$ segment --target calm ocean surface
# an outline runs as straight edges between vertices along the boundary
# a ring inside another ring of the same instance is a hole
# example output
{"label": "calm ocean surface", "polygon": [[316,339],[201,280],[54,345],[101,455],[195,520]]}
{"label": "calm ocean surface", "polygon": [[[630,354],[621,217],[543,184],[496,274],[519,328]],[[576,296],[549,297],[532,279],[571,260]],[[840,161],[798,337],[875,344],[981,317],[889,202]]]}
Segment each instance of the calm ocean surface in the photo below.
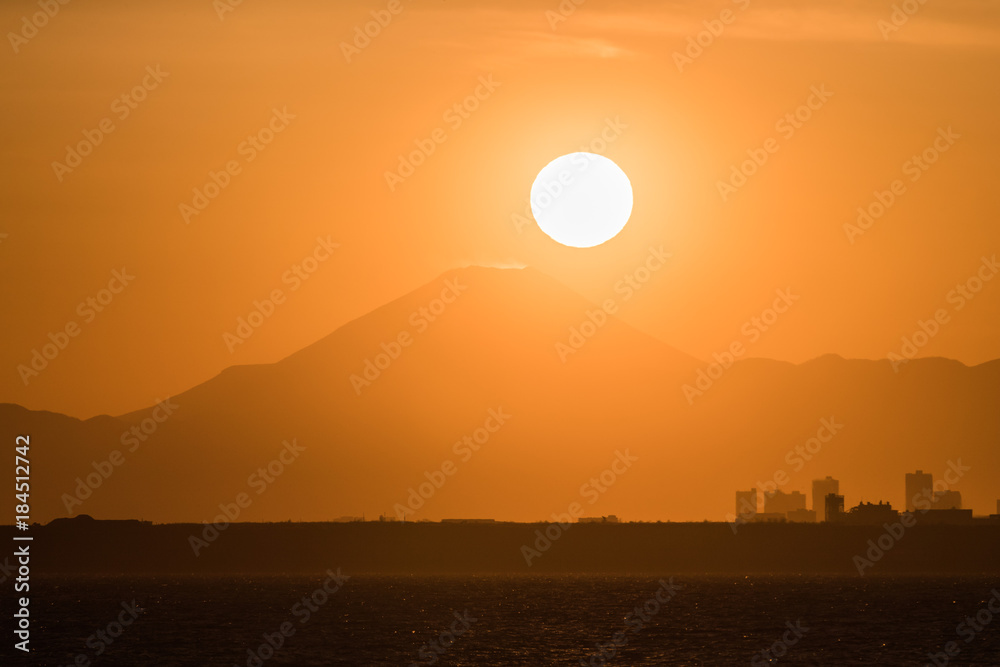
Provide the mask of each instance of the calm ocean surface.
{"label": "calm ocean surface", "polygon": [[[1000,580],[995,578],[679,577],[667,578],[620,576],[473,576],[421,577],[352,575],[331,595],[322,589],[325,577],[51,577],[32,580],[33,665],[71,665],[81,654],[94,665],[452,665],[607,665],[764,665],[768,656],[782,665],[925,665],[951,641],[959,651],[947,665],[1000,665],[1000,615],[987,610]],[[272,650],[264,636],[281,646]],[[960,625],[971,615],[974,625]],[[135,599],[137,611],[127,609]]]}

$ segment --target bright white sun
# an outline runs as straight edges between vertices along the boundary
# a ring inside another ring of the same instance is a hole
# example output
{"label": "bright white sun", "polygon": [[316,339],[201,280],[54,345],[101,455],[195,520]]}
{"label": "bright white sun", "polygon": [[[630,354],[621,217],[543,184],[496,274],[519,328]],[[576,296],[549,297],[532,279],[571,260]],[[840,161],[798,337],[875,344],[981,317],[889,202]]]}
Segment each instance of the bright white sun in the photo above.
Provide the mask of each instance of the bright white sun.
{"label": "bright white sun", "polygon": [[633,204],[633,193],[628,177],[612,160],[597,154],[578,152],[557,157],[540,171],[531,188],[530,200],[532,213],[539,226],[549,237],[566,246],[584,248],[596,246],[616,236],[624,227],[630,216]]}

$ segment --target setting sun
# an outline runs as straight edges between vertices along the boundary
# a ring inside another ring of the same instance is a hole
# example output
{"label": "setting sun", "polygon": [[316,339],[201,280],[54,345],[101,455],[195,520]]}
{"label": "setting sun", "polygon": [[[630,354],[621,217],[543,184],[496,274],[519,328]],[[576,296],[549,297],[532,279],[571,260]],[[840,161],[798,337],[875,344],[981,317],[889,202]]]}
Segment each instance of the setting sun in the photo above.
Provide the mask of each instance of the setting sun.
{"label": "setting sun", "polygon": [[630,181],[624,172],[611,160],[598,154],[578,152],[556,158],[542,169],[536,178],[531,190],[531,211],[540,228],[555,241],[567,246],[585,248],[598,245],[614,237],[624,228],[632,211],[633,197]]}

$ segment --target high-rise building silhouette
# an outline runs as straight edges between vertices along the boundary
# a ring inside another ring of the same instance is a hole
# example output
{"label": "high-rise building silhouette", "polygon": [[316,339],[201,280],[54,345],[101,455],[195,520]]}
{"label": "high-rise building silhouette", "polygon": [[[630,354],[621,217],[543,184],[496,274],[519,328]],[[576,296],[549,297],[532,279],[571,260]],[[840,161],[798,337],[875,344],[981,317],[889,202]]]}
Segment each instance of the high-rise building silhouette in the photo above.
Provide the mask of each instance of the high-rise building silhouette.
{"label": "high-rise building silhouette", "polygon": [[825,508],[825,499],[828,494],[839,494],[839,481],[828,475],[825,479],[812,481],[812,509],[817,512],[818,517],[822,515]]}
{"label": "high-rise building silhouette", "polygon": [[[929,503],[933,498],[933,481],[931,473],[925,473],[921,470],[918,470],[914,473],[906,473],[905,478],[905,506],[907,511],[912,512],[916,509],[914,500],[924,496]],[[928,503],[923,503],[925,509]]]}
{"label": "high-rise building silhouette", "polygon": [[764,513],[772,513],[785,514],[789,512],[806,508],[806,502],[805,495],[798,491],[794,491],[787,493],[780,490],[776,490],[772,492],[764,494]]}
{"label": "high-rise building silhouette", "polygon": [[824,521],[839,521],[844,513],[845,504],[844,503],[844,496],[832,493],[825,496]]}
{"label": "high-rise building silhouette", "polygon": [[748,491],[737,491],[735,501],[736,516],[748,521],[753,519],[756,515],[758,511],[758,496],[756,488],[752,488]]}
{"label": "high-rise building silhouette", "polygon": [[949,509],[962,509],[962,501],[960,492],[953,490],[947,490],[934,492],[934,509],[942,510]]}

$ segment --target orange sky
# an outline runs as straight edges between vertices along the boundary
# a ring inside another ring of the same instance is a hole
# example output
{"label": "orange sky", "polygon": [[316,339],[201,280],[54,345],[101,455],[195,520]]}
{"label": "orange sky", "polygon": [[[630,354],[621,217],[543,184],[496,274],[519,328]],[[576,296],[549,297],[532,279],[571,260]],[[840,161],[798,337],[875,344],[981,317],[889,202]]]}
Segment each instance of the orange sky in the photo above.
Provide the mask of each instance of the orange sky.
{"label": "orange sky", "polygon": [[[990,283],[959,311],[947,296],[1000,250],[996,173],[1000,15],[983,2],[928,3],[889,33],[892,3],[697,2],[605,2],[589,0],[552,27],[559,2],[434,2],[368,3],[244,2],[221,18],[209,0],[133,5],[66,4],[27,40],[8,37],[0,78],[4,109],[0,257],[5,344],[0,353],[0,400],[82,417],[133,410],[197,385],[230,365],[273,362],[457,265],[534,266],[597,302],[614,294],[614,285],[661,245],[673,257],[619,311],[620,318],[703,360],[740,338],[742,324],[772,303],[776,289],[790,288],[801,300],[749,349],[749,355],[799,362],[829,353],[882,359],[940,307],[953,315],[920,354],[951,357],[973,365],[1000,356],[1000,284]],[[554,157],[588,145],[623,167],[636,193],[633,217],[621,235],[596,249],[560,247],[531,224],[518,226],[535,173]],[[224,335],[276,288],[287,298],[249,339],[229,350]],[[904,189],[882,217],[850,242],[844,228],[897,178]],[[725,202],[717,183],[770,138],[773,153]],[[68,325],[76,334],[42,371],[24,381],[18,368]],[[445,138],[414,172],[390,190],[385,174],[432,135]],[[179,209],[231,162],[229,183],[195,216]],[[376,11],[393,18],[366,47],[346,58],[343,47]],[[730,19],[698,56],[679,69],[675,55],[719,17]],[[0,11],[5,34],[25,30],[22,18],[40,10],[33,2],[9,2]],[[925,172],[907,163],[949,129],[958,136]],[[823,87],[833,94],[792,131],[779,122]],[[87,132],[101,141],[71,172],[54,166]],[[270,125],[273,141],[256,149],[247,139]],[[309,255],[318,258],[305,281],[292,268]],[[479,91],[473,112],[448,111]],[[122,269],[135,279],[110,283],[120,293],[101,292]],[[85,302],[111,297],[100,313]],[[140,101],[118,99],[136,87]]]}

